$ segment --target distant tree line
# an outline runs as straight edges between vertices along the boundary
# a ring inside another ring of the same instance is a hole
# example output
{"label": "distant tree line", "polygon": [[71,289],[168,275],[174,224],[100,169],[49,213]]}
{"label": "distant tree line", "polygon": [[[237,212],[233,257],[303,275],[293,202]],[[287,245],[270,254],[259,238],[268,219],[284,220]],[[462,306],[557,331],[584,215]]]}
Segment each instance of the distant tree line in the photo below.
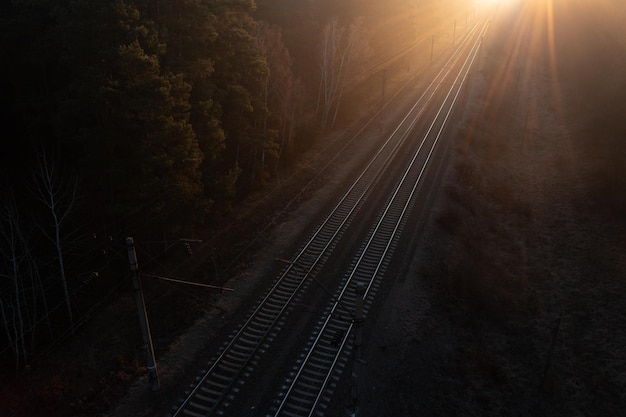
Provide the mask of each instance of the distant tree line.
{"label": "distant tree line", "polygon": [[[35,348],[35,328],[45,326],[51,306],[64,305],[69,321],[73,322],[72,293],[84,283],[86,242],[97,237],[92,231],[108,228],[107,232],[153,238],[217,224],[239,199],[262,186],[310,144],[315,132],[334,124],[349,76],[367,63],[368,44],[374,35],[365,27],[379,18],[380,3],[368,0],[297,2],[259,0],[259,7],[251,0],[11,0],[0,4],[0,82],[4,105],[0,117],[4,134],[0,144],[0,256],[0,325],[11,349],[19,358]],[[429,10],[442,0],[392,1],[386,3],[389,12],[403,16],[404,11]],[[394,29],[410,30],[414,22],[401,18],[402,24],[394,23]],[[369,10],[369,21],[356,18]]]}

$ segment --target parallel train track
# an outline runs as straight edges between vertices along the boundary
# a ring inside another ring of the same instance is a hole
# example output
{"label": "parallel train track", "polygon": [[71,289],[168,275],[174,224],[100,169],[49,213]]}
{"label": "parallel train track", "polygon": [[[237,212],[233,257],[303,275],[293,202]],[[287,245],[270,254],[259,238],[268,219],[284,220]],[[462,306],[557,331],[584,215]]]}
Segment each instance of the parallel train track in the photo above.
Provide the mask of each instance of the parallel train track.
{"label": "parallel train track", "polygon": [[[331,399],[333,382],[349,363],[353,340],[348,337],[359,324],[359,316],[366,313],[371,305],[385,271],[389,258],[400,234],[425,170],[445,127],[478,51],[479,43],[467,44],[467,56],[459,56],[463,62],[432,122],[429,126],[401,180],[397,185],[379,218],[373,227],[356,260],[350,271],[346,276],[327,310],[326,318],[318,327],[315,334],[298,361],[298,364],[284,385],[287,389],[280,395],[282,399],[271,415],[280,416],[323,416],[326,408]],[[357,308],[357,297],[362,297],[363,311],[355,315]],[[424,159],[418,158],[423,150],[426,154]]]}
{"label": "parallel train track", "polygon": [[[486,29],[486,22],[474,28],[452,54],[443,67],[351,186],[308,240],[297,252],[247,318],[234,333],[176,409],[174,417],[189,416],[196,417],[227,414],[239,390],[239,386],[256,368],[266,352],[282,330],[291,305],[302,294],[331,255],[338,241],[348,228],[372,191],[406,144],[412,138],[411,133],[426,108],[439,97],[445,96],[437,112],[391,196],[369,233],[354,262],[350,273],[346,274],[331,300],[292,374],[288,377],[272,415],[299,416],[323,415],[332,392],[332,382],[346,365],[352,343],[349,337],[355,324],[354,315],[357,299],[354,286],[362,286],[365,313],[370,306],[411,205],[423,174],[477,52],[481,33]],[[460,69],[454,70],[458,61]]]}

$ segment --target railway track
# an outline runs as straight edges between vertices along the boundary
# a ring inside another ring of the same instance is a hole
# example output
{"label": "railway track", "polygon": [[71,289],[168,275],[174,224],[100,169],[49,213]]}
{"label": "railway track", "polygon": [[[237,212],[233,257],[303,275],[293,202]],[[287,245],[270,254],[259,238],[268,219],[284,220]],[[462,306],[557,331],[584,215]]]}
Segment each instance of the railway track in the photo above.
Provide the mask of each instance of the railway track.
{"label": "railway track", "polygon": [[[419,98],[353,183],[307,241],[301,246],[245,320],[232,335],[173,412],[173,416],[196,416],[227,415],[243,383],[256,369],[266,352],[279,336],[293,303],[297,301],[332,254],[336,245],[383,176],[406,147],[416,124],[425,111],[438,97],[446,96],[408,165],[354,260],[350,272],[342,279],[300,358],[292,376],[288,377],[272,415],[299,416],[322,415],[332,393],[332,383],[346,366],[353,341],[349,336],[355,324],[355,310],[362,299],[364,314],[370,306],[413,201],[422,176],[452,109],[477,50],[479,41],[478,33],[487,26],[476,26],[452,54],[441,70],[426,87]],[[358,297],[353,289],[358,287],[363,290],[363,295]],[[459,70],[454,70],[458,62],[463,62]]]}
{"label": "railway track", "polygon": [[[479,40],[472,43],[466,42],[462,49],[468,51],[467,55],[459,57],[463,62],[432,122],[420,142],[419,146],[363,246],[351,270],[346,276],[327,310],[326,317],[320,325],[302,353],[291,375],[283,385],[286,389],[278,396],[282,399],[271,415],[278,416],[323,416],[332,396],[334,386],[343,370],[350,367],[350,355],[354,342],[349,336],[361,323],[362,318],[367,312],[373,301],[398,238],[401,233],[426,167],[436,147],[460,93],[461,89],[478,52]],[[425,159],[418,158],[422,151],[426,153]]]}

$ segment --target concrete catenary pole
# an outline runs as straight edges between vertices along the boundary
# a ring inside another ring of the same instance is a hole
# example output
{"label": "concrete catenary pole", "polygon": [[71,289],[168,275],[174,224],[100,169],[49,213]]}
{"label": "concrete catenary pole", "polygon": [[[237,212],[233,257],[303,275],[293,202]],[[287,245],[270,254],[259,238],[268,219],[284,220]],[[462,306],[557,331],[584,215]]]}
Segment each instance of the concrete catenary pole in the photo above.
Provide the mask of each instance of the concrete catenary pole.
{"label": "concrete catenary pole", "polygon": [[145,308],[145,302],[140,279],[138,265],[133,237],[127,237],[126,241],[133,285],[135,290],[139,321],[143,339],[143,348],[145,351],[151,387],[153,391],[158,390],[160,385],[157,370],[153,346],[146,309]]}
{"label": "concrete catenary pole", "polygon": [[356,296],[355,306],[354,327],[353,365],[352,376],[353,377],[352,392],[352,399],[355,410],[355,415],[358,408],[359,386],[358,381],[360,372],[359,371],[360,364],[362,361],[361,354],[362,336],[364,316],[363,309],[364,311],[364,301],[365,287],[362,283],[358,283],[355,288]]}
{"label": "concrete catenary pole", "polygon": [[430,58],[430,62],[432,63],[434,51],[435,37],[435,35],[432,35],[431,49]]}

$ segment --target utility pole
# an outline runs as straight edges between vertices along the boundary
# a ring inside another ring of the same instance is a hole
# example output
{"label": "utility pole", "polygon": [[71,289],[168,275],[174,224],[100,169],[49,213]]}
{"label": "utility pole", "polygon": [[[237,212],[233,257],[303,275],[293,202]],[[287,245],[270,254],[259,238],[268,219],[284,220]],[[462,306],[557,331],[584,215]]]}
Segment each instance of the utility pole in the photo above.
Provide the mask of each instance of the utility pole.
{"label": "utility pole", "polygon": [[353,380],[352,389],[352,400],[354,408],[354,415],[357,415],[359,392],[358,380],[359,376],[359,368],[362,361],[361,357],[362,329],[364,318],[363,312],[364,304],[365,287],[363,283],[357,283],[355,290],[356,294],[354,324],[354,337],[353,360],[353,365],[352,376]]}
{"label": "utility pole", "polygon": [[384,106],[385,98],[385,90],[386,78],[386,74],[387,70],[385,69],[383,70],[382,79],[382,84],[381,103],[381,110]]}
{"label": "utility pole", "polygon": [[454,22],[453,37],[453,43],[452,41],[453,46],[455,45],[456,31],[457,23],[456,19]]}
{"label": "utility pole", "polygon": [[384,68],[382,75],[382,85],[381,98],[380,119],[380,129],[381,133],[383,132],[384,128],[384,114],[385,94],[386,74],[387,70],[385,69]]}
{"label": "utility pole", "polygon": [[152,340],[150,333],[149,325],[141,283],[138,269],[138,265],[133,237],[126,237],[126,243],[132,278],[133,286],[135,290],[139,321],[143,339],[143,348],[145,351],[150,381],[153,391],[157,391],[160,387],[158,376]]}
{"label": "utility pole", "polygon": [[435,39],[435,35],[432,35],[431,49],[430,60],[432,64],[434,48]]}

